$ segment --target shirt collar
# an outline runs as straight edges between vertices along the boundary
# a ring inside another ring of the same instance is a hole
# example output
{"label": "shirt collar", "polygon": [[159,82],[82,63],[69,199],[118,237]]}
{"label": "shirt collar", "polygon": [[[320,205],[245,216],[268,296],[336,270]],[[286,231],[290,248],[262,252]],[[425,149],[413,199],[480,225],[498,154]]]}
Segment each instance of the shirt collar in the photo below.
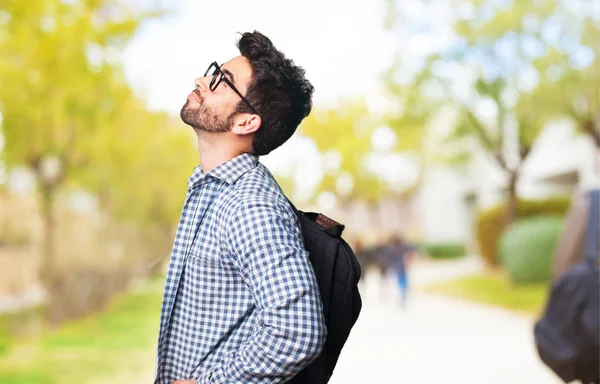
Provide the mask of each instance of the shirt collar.
{"label": "shirt collar", "polygon": [[236,182],[243,174],[252,169],[255,168],[258,162],[258,157],[249,153],[244,153],[219,165],[207,173],[204,173],[201,165],[196,166],[192,175],[188,181],[188,186],[191,188],[197,186],[210,177],[212,177],[225,182],[230,185]]}

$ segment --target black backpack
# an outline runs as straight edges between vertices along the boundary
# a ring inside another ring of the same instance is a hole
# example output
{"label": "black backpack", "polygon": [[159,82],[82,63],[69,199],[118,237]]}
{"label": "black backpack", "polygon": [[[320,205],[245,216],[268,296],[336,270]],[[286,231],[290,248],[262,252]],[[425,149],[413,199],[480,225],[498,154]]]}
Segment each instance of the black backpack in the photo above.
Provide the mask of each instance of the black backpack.
{"label": "black backpack", "polygon": [[598,269],[598,259],[600,244],[600,189],[590,192],[590,209],[588,214],[584,261],[576,265],[559,278],[552,287],[549,299],[543,315],[535,326],[534,333],[538,354],[544,363],[566,382],[578,380],[585,384],[592,383],[599,384],[600,358],[600,273]]}
{"label": "black backpack", "polygon": [[301,224],[305,247],[308,252],[318,282],[328,334],[321,354],[289,382],[293,384],[319,384],[328,382],[338,360],[339,355],[362,308],[362,303],[358,288],[358,284],[361,273],[361,267],[354,253],[350,247],[341,237],[344,226],[321,214],[317,213],[299,211],[290,203],[299,218]]}

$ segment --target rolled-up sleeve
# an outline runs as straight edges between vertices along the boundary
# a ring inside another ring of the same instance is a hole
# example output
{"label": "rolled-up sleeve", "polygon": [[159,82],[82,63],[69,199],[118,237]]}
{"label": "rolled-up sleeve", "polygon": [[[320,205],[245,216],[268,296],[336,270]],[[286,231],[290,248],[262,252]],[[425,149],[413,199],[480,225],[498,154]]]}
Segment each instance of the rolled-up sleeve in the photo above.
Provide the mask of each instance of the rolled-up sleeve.
{"label": "rolled-up sleeve", "polygon": [[227,233],[230,251],[245,282],[252,292],[257,312],[257,323],[251,335],[239,349],[228,354],[222,361],[200,377],[197,383],[278,383],[287,381],[319,355],[325,341],[326,331],[317,281],[304,246],[297,218],[291,209],[283,203],[253,201],[241,205],[230,218]]}

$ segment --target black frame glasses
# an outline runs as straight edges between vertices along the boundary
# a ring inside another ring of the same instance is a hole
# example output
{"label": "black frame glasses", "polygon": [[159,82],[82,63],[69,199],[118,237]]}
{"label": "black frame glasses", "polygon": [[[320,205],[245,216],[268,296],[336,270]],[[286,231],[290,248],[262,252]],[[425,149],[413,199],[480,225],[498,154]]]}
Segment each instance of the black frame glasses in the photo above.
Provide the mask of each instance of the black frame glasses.
{"label": "black frame glasses", "polygon": [[215,61],[210,64],[203,77],[207,77],[213,68],[214,68],[209,86],[210,91],[215,91],[221,82],[225,81],[230,88],[247,104],[254,114],[259,115],[255,109],[249,102],[238,90],[234,85],[225,75],[216,61]]}

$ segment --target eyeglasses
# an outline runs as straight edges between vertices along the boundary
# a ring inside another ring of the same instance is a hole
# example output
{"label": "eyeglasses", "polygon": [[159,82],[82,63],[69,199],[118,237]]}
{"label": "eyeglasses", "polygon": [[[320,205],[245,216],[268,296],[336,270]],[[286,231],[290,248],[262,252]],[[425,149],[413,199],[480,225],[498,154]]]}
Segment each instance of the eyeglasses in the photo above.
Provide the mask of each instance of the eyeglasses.
{"label": "eyeglasses", "polygon": [[211,63],[204,75],[204,77],[208,76],[212,69],[212,78],[209,85],[209,89],[214,92],[216,89],[223,80],[230,88],[247,104],[254,114],[259,115],[258,113],[245,97],[241,94],[233,84],[225,75],[216,61]]}

